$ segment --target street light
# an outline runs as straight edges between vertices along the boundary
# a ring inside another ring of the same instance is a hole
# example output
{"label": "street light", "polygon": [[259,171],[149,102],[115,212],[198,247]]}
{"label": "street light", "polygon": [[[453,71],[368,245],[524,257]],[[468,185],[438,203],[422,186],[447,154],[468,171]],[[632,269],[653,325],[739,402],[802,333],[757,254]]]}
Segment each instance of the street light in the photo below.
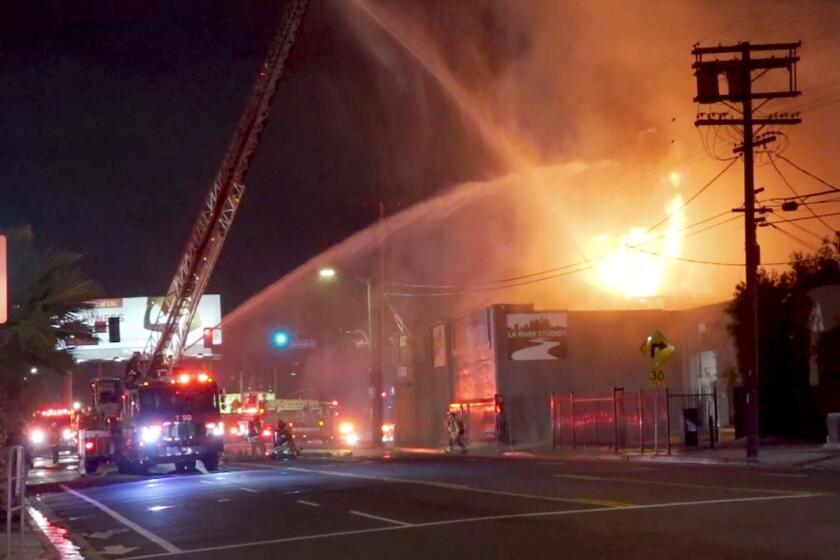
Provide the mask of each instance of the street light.
{"label": "street light", "polygon": [[[351,273],[345,274],[365,286],[367,321],[368,350],[370,367],[370,386],[372,401],[371,409],[372,419],[371,425],[372,441],[374,446],[382,445],[382,436],[381,427],[383,416],[383,401],[380,396],[382,382],[381,367],[381,341],[374,337],[374,332],[372,306],[372,281],[368,278],[363,278]],[[334,267],[324,267],[319,270],[318,275],[320,279],[330,281],[339,275]],[[381,318],[377,323],[377,334],[382,332]]]}
{"label": "street light", "polygon": [[[368,348],[372,355],[373,334],[372,319],[372,288],[370,279],[360,277],[348,272],[347,275],[365,286],[367,319],[367,330]],[[324,267],[318,270],[319,278],[326,281],[331,281],[338,277],[338,271],[333,267]]]}
{"label": "street light", "polygon": [[37,367],[33,367],[30,369],[30,373],[34,375],[38,374],[38,369]]}

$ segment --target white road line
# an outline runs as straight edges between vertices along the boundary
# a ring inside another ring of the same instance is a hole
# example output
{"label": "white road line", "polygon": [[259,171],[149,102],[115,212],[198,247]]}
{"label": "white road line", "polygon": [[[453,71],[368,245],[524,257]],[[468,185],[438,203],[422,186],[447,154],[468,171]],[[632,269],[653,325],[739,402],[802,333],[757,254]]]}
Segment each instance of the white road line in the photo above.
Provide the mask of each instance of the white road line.
{"label": "white road line", "polygon": [[520,498],[565,503],[580,504],[599,507],[624,507],[630,504],[623,502],[582,498],[566,498],[522,493],[473,487],[460,484],[393,477],[382,477],[352,473],[327,471],[294,467],[287,467],[293,471],[315,473],[329,476],[333,476],[398,483],[428,486],[453,490],[506,496]]}
{"label": "white road line", "polygon": [[201,480],[198,482],[204,484],[209,485],[213,485],[216,483],[206,480]]}
{"label": "white road line", "polygon": [[220,498],[222,499],[218,499],[217,502],[222,503],[229,502],[232,500],[229,498]]}
{"label": "white road line", "polygon": [[320,504],[317,503],[304,500],[297,500],[296,502],[300,504],[309,506],[314,507],[320,507]]}
{"label": "white road line", "polygon": [[656,481],[627,478],[603,477],[599,476],[566,474],[554,474],[553,477],[583,480],[614,482],[630,484],[655,485],[659,486],[680,487],[713,490],[718,490],[748,492],[777,494],[784,495],[801,494],[800,490],[794,491],[760,488],[738,487],[733,487],[687,483],[670,482],[664,481]]}
{"label": "white road line", "polygon": [[[564,516],[614,512],[619,513],[634,510],[665,509],[669,508],[756,502],[819,497],[823,494],[802,493],[804,494],[777,496],[764,496],[740,498],[634,505],[623,507],[594,508],[497,515],[401,525],[395,525],[378,528],[325,533],[283,538],[185,550],[182,554],[190,554],[262,546],[290,542],[307,541],[379,532],[407,530],[430,527],[453,525],[510,519]],[[137,560],[171,556],[177,553],[159,553],[125,558],[121,560]]]}
{"label": "white road line", "polygon": [[91,498],[64,485],[59,485],[63,490],[90,504],[99,509],[127,527],[163,548],[170,554],[175,554],[183,552],[182,550],[168,541],[151,532],[144,528],[103,504]]}
{"label": "white road line", "polygon": [[374,515],[354,510],[350,510],[349,513],[355,515],[385,522],[395,525],[407,527],[412,525],[412,524],[405,522],[384,517]]}
{"label": "white road line", "polygon": [[240,489],[247,492],[254,493],[259,493],[259,491],[255,489],[245,487],[241,487]]}

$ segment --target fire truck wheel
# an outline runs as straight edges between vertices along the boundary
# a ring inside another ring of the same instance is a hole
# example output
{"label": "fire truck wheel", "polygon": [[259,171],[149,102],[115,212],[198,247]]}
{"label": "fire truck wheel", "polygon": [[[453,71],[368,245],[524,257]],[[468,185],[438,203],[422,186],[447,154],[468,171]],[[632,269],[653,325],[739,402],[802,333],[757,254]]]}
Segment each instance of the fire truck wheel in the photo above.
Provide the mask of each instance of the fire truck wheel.
{"label": "fire truck wheel", "polygon": [[215,453],[211,454],[205,455],[201,458],[205,468],[209,472],[213,472],[218,470],[219,462],[219,455]]}
{"label": "fire truck wheel", "polygon": [[92,474],[96,472],[98,468],[99,464],[99,459],[93,458],[86,458],[83,465],[85,474]]}

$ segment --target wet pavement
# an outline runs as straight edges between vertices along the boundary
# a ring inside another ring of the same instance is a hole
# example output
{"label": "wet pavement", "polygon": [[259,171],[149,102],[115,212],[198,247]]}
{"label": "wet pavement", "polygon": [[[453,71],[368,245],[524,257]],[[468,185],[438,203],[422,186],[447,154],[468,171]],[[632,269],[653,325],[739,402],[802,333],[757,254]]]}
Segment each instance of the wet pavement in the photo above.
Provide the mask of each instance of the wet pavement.
{"label": "wet pavement", "polygon": [[44,482],[33,485],[34,505],[70,541],[65,558],[258,558],[292,555],[304,558],[513,558],[717,558],[840,558],[840,475],[834,472],[735,467],[592,461],[549,461],[540,459],[388,454],[384,456],[226,463],[218,473],[174,473],[160,467],[148,477],[121,475],[109,470],[73,480]]}

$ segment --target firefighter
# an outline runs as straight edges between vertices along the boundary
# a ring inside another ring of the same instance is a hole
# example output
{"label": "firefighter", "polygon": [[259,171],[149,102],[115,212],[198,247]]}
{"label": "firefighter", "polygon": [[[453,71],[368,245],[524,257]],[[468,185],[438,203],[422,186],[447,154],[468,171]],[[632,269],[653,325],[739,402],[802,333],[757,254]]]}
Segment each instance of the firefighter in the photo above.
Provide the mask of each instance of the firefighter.
{"label": "firefighter", "polygon": [[297,456],[299,452],[296,445],[292,431],[288,425],[281,419],[279,419],[274,434],[274,454],[275,458],[282,458],[283,454],[288,454],[292,458]]}
{"label": "firefighter", "polygon": [[266,456],[266,450],[265,445],[262,439],[262,423],[260,417],[253,417],[248,422],[248,438],[250,445],[250,452],[251,456],[259,455],[257,456]]}
{"label": "firefighter", "polygon": [[467,453],[467,446],[464,440],[464,425],[462,420],[457,413],[447,409],[447,417],[446,424],[449,435],[449,444],[447,452],[451,454],[454,450],[455,444],[459,446],[462,453]]}

